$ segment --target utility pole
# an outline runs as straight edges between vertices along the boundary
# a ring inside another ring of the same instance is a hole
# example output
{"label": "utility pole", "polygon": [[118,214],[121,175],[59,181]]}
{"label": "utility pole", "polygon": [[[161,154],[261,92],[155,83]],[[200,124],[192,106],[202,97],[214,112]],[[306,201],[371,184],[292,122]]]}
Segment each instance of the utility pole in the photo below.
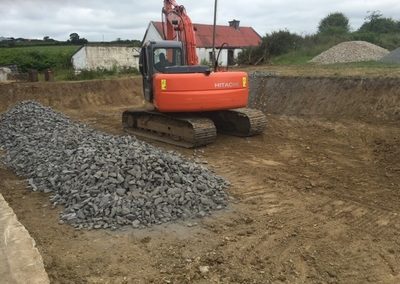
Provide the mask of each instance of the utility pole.
{"label": "utility pole", "polygon": [[216,26],[217,8],[217,0],[215,0],[214,7],[214,15],[213,32],[213,40],[212,47],[213,45],[212,52],[212,62],[214,69],[215,72],[216,70],[216,55],[215,50],[216,32]]}

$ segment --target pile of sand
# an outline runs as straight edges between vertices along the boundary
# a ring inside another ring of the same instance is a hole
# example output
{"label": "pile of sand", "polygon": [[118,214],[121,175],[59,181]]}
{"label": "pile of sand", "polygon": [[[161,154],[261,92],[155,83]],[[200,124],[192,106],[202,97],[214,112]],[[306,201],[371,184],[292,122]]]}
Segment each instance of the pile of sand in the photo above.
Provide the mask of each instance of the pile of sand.
{"label": "pile of sand", "polygon": [[383,48],[373,44],[363,41],[350,41],[341,43],[331,48],[317,56],[313,58],[310,62],[320,64],[348,63],[349,62],[376,61],[381,59],[389,53],[389,51]]}

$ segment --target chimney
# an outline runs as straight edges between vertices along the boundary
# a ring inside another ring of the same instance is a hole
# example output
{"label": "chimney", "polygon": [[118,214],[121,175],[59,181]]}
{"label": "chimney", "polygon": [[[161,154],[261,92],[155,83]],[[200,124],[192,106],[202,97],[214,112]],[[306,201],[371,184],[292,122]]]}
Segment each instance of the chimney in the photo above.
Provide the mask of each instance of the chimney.
{"label": "chimney", "polygon": [[229,21],[229,26],[235,28],[235,29],[239,29],[240,21],[233,19],[235,20]]}

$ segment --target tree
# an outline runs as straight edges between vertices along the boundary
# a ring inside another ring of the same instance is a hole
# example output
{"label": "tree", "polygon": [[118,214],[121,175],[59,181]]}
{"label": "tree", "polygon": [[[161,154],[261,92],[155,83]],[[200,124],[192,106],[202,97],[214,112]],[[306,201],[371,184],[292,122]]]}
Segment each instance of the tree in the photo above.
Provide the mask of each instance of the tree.
{"label": "tree", "polygon": [[365,19],[365,21],[361,27],[360,26],[359,32],[385,33],[399,33],[400,31],[400,22],[396,21],[395,20],[391,18],[387,18],[383,17],[383,14],[379,11],[370,11],[368,16]]}
{"label": "tree", "polygon": [[70,37],[70,42],[73,43],[77,43],[79,41],[80,37],[78,34],[79,33],[71,33],[69,37]]}
{"label": "tree", "polygon": [[48,36],[44,36],[43,39],[43,41],[49,41],[50,37]]}
{"label": "tree", "polygon": [[269,56],[276,56],[281,55],[298,48],[302,42],[303,38],[296,34],[292,33],[287,30],[278,30],[280,31],[275,31],[270,34],[268,34],[262,39],[267,49]]}
{"label": "tree", "polygon": [[289,52],[295,50],[299,48],[303,42],[303,38],[297,34],[291,33],[287,30],[278,30],[280,31],[275,31],[270,34],[266,34],[262,39],[261,44],[257,47],[253,47],[245,49],[239,54],[238,59],[239,64],[247,64],[256,65],[268,62],[273,56],[278,56]]}
{"label": "tree", "polygon": [[80,38],[79,34],[77,33],[71,33],[70,35],[70,39],[67,41],[73,44],[84,44],[88,43],[88,40],[84,38]]}
{"label": "tree", "polygon": [[350,30],[349,24],[349,20],[344,14],[339,12],[335,12],[330,14],[324,18],[320,21],[318,29],[318,33],[323,34],[341,34],[348,33]]}

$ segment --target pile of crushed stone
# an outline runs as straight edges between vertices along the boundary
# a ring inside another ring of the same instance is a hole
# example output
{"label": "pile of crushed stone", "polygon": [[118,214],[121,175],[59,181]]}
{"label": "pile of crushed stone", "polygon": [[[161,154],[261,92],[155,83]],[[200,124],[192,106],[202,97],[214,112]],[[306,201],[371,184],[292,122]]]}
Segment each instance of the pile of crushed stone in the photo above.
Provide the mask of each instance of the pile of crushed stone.
{"label": "pile of crushed stone", "polygon": [[317,56],[313,58],[310,62],[320,64],[324,64],[347,63],[352,62],[373,61],[377,61],[381,59],[390,52],[383,48],[365,41],[350,41],[341,43],[331,48]]}
{"label": "pile of crushed stone", "polygon": [[400,64],[400,47],[392,51],[381,59],[380,61],[384,63],[395,64]]}
{"label": "pile of crushed stone", "polygon": [[228,197],[225,191],[229,183],[201,165],[186,159],[176,152],[162,150],[131,136],[116,136],[100,132],[82,124],[74,122],[64,115],[33,101],[26,101],[18,104],[0,116],[0,147],[6,152],[2,160],[6,166],[12,169],[19,175],[27,178],[30,188],[34,191],[51,192],[51,201],[54,206],[63,204],[64,210],[60,215],[61,223],[68,223],[77,228],[107,228],[114,229],[126,225],[138,228],[184,219],[206,216],[213,211],[226,207]]}

